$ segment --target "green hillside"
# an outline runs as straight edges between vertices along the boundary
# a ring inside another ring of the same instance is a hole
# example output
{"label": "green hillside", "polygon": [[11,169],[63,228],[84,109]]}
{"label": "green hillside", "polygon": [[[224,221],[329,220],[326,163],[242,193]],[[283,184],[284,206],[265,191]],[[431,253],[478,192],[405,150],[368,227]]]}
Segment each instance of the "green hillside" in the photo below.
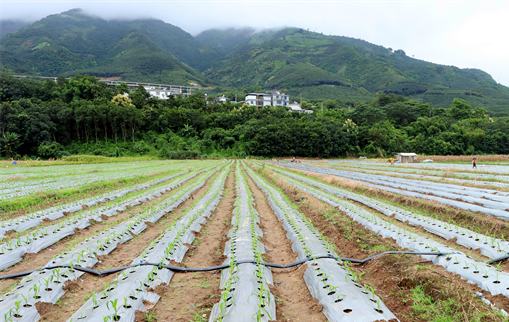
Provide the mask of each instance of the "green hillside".
{"label": "green hillside", "polygon": [[85,74],[106,78],[116,78],[121,80],[184,84],[195,81],[201,85],[215,87],[211,93],[231,91],[239,94],[254,89],[265,90],[280,89],[290,94],[293,101],[299,98],[316,101],[329,99],[356,102],[371,100],[379,95],[393,93],[440,107],[448,107],[454,98],[464,99],[474,106],[484,107],[496,115],[509,115],[509,88],[496,83],[490,75],[478,69],[465,69],[435,64],[410,57],[401,49],[396,50],[373,44],[363,40],[341,36],[329,36],[296,28],[287,28],[258,31],[252,28],[209,29],[194,37],[180,28],[156,19],[142,19],[131,21],[107,20],[87,15],[78,8],[63,13],[49,16],[21,29],[21,25],[11,24],[9,30],[15,31],[0,39],[0,70],[20,74],[50,76]]}
{"label": "green hillside", "polygon": [[6,19],[2,19],[1,21],[0,19],[0,39],[4,37],[8,34],[11,34],[21,29],[30,25],[31,23],[21,20]]}
{"label": "green hillside", "polygon": [[203,46],[189,34],[179,28],[158,20],[110,21],[88,16],[77,8],[61,14],[49,16],[19,31],[5,37],[1,41],[2,67],[16,73],[21,73],[47,76],[70,75],[87,73],[101,77],[119,77],[124,80],[131,80],[155,82],[178,82],[182,84],[190,80],[197,81],[204,86],[209,82],[192,68],[205,69],[211,61],[220,57],[213,51],[202,51]]}
{"label": "green hillside", "polygon": [[231,52],[239,48],[250,41],[252,37],[255,32],[255,29],[246,27],[247,28],[234,29],[236,28],[230,28],[225,30],[217,29],[210,29],[202,32],[194,38],[203,44],[210,45],[219,55],[225,56]]}
{"label": "green hillside", "polygon": [[[509,113],[506,107],[509,103],[509,88],[496,83],[490,75],[478,69],[462,69],[452,66],[440,65],[408,57],[403,50],[395,50],[372,44],[363,40],[339,36],[328,36],[295,28],[287,28],[275,31],[267,31],[254,34],[248,43],[240,42],[236,45],[230,44],[231,52],[226,53],[221,65],[217,66],[206,71],[205,75],[223,84],[230,86],[260,86],[265,89],[286,88],[293,92],[299,92],[309,99],[324,99],[345,96],[360,98],[366,98],[376,93],[393,93],[428,102],[438,107],[448,107],[453,98],[465,99],[475,106],[482,106],[493,112],[502,113]],[[215,46],[214,39],[225,39],[232,30],[224,30],[222,35],[216,30],[213,38],[208,39],[207,45]],[[197,36],[198,40],[202,41],[205,32]],[[335,87],[324,90],[323,86]]]}

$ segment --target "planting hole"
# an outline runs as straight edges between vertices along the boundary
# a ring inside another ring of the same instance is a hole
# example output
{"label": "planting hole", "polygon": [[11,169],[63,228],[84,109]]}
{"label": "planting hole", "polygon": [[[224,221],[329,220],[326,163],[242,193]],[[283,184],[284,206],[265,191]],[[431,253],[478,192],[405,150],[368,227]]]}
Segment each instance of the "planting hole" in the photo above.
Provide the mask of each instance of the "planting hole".
{"label": "planting hole", "polygon": [[353,312],[352,311],[352,309],[344,309],[343,312],[348,314],[349,313]]}

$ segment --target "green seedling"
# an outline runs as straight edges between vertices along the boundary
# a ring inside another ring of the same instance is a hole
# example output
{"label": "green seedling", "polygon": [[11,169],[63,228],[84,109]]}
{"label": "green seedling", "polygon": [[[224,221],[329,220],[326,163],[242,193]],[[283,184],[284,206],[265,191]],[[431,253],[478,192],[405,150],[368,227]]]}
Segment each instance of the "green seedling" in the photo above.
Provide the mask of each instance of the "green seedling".
{"label": "green seedling", "polygon": [[336,302],[340,302],[342,301],[346,298],[346,294],[339,294],[336,298],[335,302],[338,303]]}
{"label": "green seedling", "polygon": [[40,293],[40,288],[35,284],[28,290],[31,291],[33,290],[34,294],[33,298],[36,299],[37,299],[41,298]]}
{"label": "green seedling", "polygon": [[47,291],[51,291],[50,285],[53,280],[54,276],[52,275],[50,275],[47,279],[43,279],[44,282],[46,287],[45,290]]}
{"label": "green seedling", "polygon": [[91,300],[92,298],[93,308],[96,309],[98,307],[100,302],[99,302],[97,298],[97,294],[94,292],[92,295]]}
{"label": "green seedling", "polygon": [[22,316],[19,313],[21,306],[21,302],[19,301],[15,301],[15,305],[14,309],[13,316],[17,318],[19,318]]}
{"label": "green seedling", "polygon": [[20,294],[23,300],[23,307],[30,307],[32,306],[28,303],[28,299],[30,299],[26,296],[22,294]]}
{"label": "green seedling", "polygon": [[109,307],[111,303],[111,306],[114,311],[113,317],[113,321],[117,321],[120,320],[120,316],[118,314],[120,310],[120,307],[118,307],[118,299],[115,299],[107,302],[107,306],[108,310],[110,309]]}
{"label": "green seedling", "polygon": [[123,307],[127,309],[131,308],[132,307],[128,302],[128,298],[126,297],[124,297],[124,302]]}
{"label": "green seedling", "polygon": [[54,283],[58,283],[57,284],[61,283],[60,278],[61,280],[60,268],[55,268],[57,269],[54,269],[52,276],[54,276]]}

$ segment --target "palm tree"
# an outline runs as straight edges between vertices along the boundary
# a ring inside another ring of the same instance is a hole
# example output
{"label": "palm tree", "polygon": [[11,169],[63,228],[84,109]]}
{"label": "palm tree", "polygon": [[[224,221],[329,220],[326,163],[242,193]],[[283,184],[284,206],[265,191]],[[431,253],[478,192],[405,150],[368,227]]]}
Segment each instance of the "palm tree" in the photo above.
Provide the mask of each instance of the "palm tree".
{"label": "palm tree", "polygon": [[5,151],[7,155],[7,158],[10,158],[14,156],[17,148],[18,148],[21,143],[18,141],[20,141],[20,137],[21,136],[16,133],[7,132],[3,134],[3,135],[0,139],[0,146],[1,150]]}
{"label": "palm tree", "polygon": [[184,124],[184,126],[182,130],[182,131],[185,137],[186,136],[187,136],[191,134],[193,130],[193,126],[192,125]]}

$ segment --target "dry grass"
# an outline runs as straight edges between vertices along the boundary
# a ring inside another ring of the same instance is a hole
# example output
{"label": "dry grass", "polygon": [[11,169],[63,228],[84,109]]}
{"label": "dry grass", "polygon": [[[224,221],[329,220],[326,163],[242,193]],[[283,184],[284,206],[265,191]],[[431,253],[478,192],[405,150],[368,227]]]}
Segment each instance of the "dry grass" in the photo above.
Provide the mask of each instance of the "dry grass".
{"label": "dry grass", "polygon": [[23,176],[9,176],[5,181],[9,182],[12,181],[26,180],[27,178]]}
{"label": "dry grass", "polygon": [[479,162],[509,162],[509,155],[467,155],[463,156],[463,155],[459,156],[449,155],[426,155],[422,156],[419,156],[419,160],[431,159],[435,162],[471,162],[475,156]]}
{"label": "dry grass", "polygon": [[[469,285],[458,276],[448,272],[428,262],[421,266],[418,259],[404,255],[386,255],[361,266],[363,271],[369,273],[362,283],[375,287],[392,307],[398,313],[405,312],[404,321],[422,321],[419,314],[412,316],[408,315],[410,309],[407,302],[416,287],[421,287],[427,295],[434,299],[430,305],[439,310],[452,301],[456,303],[457,317],[454,321],[479,321],[477,317],[482,316],[482,321],[502,321],[489,307],[473,296],[474,292],[480,290],[475,286]],[[295,200],[304,197],[302,201],[297,204],[299,211],[311,219],[315,226],[335,243],[339,250],[343,249],[347,254],[361,257],[367,253],[371,255],[389,250],[402,250],[392,239],[385,239],[359,225],[353,221],[345,214],[315,197],[296,188],[285,180],[278,177],[276,173],[266,168],[256,170],[271,183],[281,189],[288,198]],[[506,307],[507,302],[504,300],[498,303],[498,307]],[[487,296],[493,302],[498,302],[497,297]],[[361,267],[354,266],[355,271]]]}
{"label": "dry grass", "polygon": [[427,215],[446,222],[452,221],[458,225],[472,230],[479,233],[501,237],[502,235],[509,236],[509,223],[487,215],[475,213],[453,208],[432,200],[428,200],[398,195],[385,191],[335,177],[326,175],[317,175],[316,173],[297,170],[296,171],[323,182],[332,185],[371,197],[385,201],[395,203],[401,206],[410,208],[424,212]]}

